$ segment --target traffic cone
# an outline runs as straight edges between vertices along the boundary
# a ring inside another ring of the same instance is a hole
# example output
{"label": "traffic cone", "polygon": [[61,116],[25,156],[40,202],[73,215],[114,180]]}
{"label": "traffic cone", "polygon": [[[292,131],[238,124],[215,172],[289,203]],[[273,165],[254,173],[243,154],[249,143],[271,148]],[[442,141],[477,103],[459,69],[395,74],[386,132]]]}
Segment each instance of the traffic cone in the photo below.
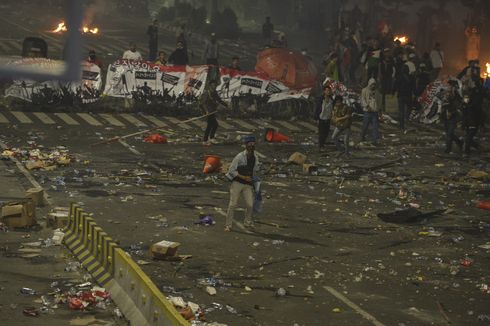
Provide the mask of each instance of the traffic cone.
{"label": "traffic cone", "polygon": [[221,165],[220,158],[219,156],[210,155],[206,155],[204,158],[204,164],[203,173],[207,174],[212,173],[218,170]]}
{"label": "traffic cone", "polygon": [[481,201],[477,204],[477,208],[486,210],[490,210],[490,201]]}
{"label": "traffic cone", "polygon": [[290,142],[290,141],[289,137],[278,132],[273,129],[267,129],[265,135],[265,140],[268,142],[276,143],[279,142]]}

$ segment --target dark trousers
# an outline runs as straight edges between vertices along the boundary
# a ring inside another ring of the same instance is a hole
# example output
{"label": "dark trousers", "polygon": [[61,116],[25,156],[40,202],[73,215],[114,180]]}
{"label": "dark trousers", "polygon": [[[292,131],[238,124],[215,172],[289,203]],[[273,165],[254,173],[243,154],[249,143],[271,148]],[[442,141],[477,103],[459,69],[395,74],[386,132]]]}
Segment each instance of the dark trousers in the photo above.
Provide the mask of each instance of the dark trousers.
{"label": "dark trousers", "polygon": [[400,128],[405,131],[406,125],[408,122],[409,111],[411,104],[411,100],[409,97],[401,96],[402,97],[398,97],[398,101],[399,117]]}
{"label": "dark trousers", "polygon": [[158,47],[158,46],[157,42],[150,42],[149,45],[149,51],[148,60],[151,61],[155,61],[157,57]]}
{"label": "dark trousers", "polygon": [[450,152],[452,148],[452,144],[454,141],[457,145],[457,146],[461,148],[463,146],[463,142],[456,136],[455,132],[457,125],[457,120],[455,119],[449,119],[445,121],[446,141],[446,152]]}
{"label": "dark trousers", "polygon": [[465,131],[465,135],[464,148],[465,154],[469,155],[471,147],[473,147],[477,150],[481,149],[480,148],[480,146],[474,139],[474,138],[477,133],[478,129],[477,127],[466,127]]}
{"label": "dark trousers", "polygon": [[204,139],[203,139],[205,142],[208,141],[208,138],[213,139],[214,139],[215,135],[216,132],[219,125],[217,119],[215,115],[214,114],[207,117],[207,125],[204,136]]}
{"label": "dark trousers", "polygon": [[319,145],[320,148],[324,147],[330,130],[330,124],[331,120],[325,120],[319,119],[318,122],[318,129],[319,137],[318,141]]}
{"label": "dark trousers", "polygon": [[362,131],[361,136],[362,141],[365,141],[365,138],[370,124],[372,124],[372,133],[373,137],[372,141],[373,145],[378,143],[379,133],[379,117],[378,112],[364,112],[363,123]]}

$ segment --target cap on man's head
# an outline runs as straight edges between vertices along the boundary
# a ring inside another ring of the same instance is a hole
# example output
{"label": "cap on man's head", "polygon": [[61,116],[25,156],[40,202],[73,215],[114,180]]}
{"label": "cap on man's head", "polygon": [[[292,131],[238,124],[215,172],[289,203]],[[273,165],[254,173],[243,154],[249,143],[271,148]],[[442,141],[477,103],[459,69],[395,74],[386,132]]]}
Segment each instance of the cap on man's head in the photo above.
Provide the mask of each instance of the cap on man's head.
{"label": "cap on man's head", "polygon": [[256,141],[256,137],[253,135],[247,135],[243,137],[242,140],[244,144],[253,143],[251,142],[255,143]]}
{"label": "cap on man's head", "polygon": [[407,56],[410,58],[414,58],[417,56],[413,53],[411,53]]}

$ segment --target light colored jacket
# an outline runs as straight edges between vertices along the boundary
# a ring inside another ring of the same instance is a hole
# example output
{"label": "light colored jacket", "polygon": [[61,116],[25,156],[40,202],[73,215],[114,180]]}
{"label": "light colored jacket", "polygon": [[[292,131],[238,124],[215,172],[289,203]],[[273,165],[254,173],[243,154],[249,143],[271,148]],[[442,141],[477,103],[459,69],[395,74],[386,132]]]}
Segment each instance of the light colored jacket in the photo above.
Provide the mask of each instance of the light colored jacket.
{"label": "light colored jacket", "polygon": [[[238,174],[238,170],[237,170],[239,166],[246,166],[247,164],[247,152],[245,149],[244,151],[237,154],[233,160],[226,175],[226,176],[231,182]],[[259,169],[259,165],[260,165],[258,157],[256,153],[254,153],[255,159],[255,164],[253,168],[253,176],[255,177]]]}
{"label": "light colored jacket", "polygon": [[433,49],[430,54],[431,61],[432,65],[432,67],[436,69],[443,68],[444,60],[444,52],[440,50]]}
{"label": "light colored jacket", "polygon": [[368,83],[366,87],[362,89],[361,96],[361,105],[363,109],[363,111],[368,112],[377,112],[379,111],[379,107],[378,92],[376,87],[374,90],[371,90],[371,85],[376,84],[375,79],[371,78]]}

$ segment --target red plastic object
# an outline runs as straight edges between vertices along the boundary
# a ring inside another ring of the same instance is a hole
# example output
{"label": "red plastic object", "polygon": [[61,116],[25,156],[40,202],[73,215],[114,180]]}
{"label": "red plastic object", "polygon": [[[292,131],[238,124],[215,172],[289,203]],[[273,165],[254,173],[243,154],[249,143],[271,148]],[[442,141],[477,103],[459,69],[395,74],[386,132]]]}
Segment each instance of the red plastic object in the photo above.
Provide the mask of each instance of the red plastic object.
{"label": "red plastic object", "polygon": [[276,143],[281,142],[290,142],[290,141],[289,137],[278,132],[272,129],[268,129],[265,134],[265,140],[268,142]]}
{"label": "red plastic object", "polygon": [[472,265],[473,263],[473,261],[469,259],[464,259],[460,260],[460,265],[465,266],[463,267],[468,267]]}
{"label": "red plastic object", "polygon": [[204,164],[203,173],[207,174],[212,173],[218,170],[221,165],[220,157],[219,156],[211,155],[206,155],[204,158],[205,162]]}
{"label": "red plastic object", "polygon": [[167,139],[166,137],[159,134],[152,134],[143,139],[145,140],[144,141],[148,143],[159,144],[165,144],[167,143]]}
{"label": "red plastic object", "polygon": [[480,201],[477,205],[476,207],[480,209],[489,210],[490,210],[490,201]]}
{"label": "red plastic object", "polygon": [[83,301],[78,298],[74,297],[71,297],[69,301],[69,308],[73,310],[83,310],[84,307],[83,302]]}

